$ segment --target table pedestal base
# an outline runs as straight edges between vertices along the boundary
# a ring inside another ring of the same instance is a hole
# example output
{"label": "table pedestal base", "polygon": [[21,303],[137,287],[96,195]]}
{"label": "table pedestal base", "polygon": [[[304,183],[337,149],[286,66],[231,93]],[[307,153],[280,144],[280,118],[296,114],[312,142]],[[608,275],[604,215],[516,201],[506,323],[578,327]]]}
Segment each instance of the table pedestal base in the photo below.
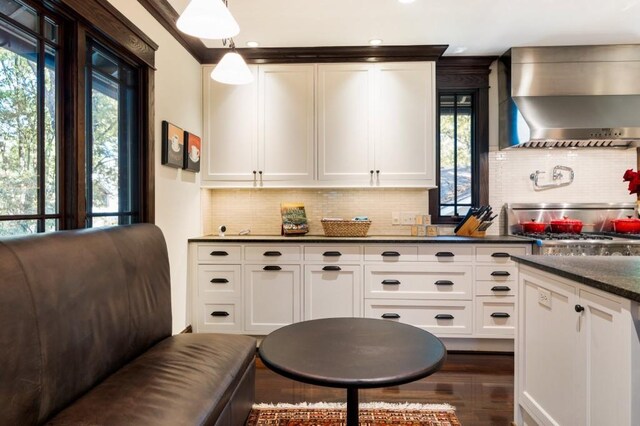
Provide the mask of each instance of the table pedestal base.
{"label": "table pedestal base", "polygon": [[347,390],[347,417],[346,426],[359,426],[359,392],[358,388],[354,387],[348,387]]}

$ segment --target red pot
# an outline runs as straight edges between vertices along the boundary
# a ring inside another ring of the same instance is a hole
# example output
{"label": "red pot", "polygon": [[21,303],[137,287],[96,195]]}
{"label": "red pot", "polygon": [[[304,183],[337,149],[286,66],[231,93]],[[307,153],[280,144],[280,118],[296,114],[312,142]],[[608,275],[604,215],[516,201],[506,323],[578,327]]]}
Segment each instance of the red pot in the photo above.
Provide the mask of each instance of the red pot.
{"label": "red pot", "polygon": [[548,224],[547,223],[537,222],[533,219],[529,222],[523,222],[521,223],[523,230],[524,233],[544,233],[546,229]]}
{"label": "red pot", "polygon": [[640,233],[640,219],[636,218],[628,217],[629,218],[615,219],[611,221],[613,225],[614,232],[621,233]]}
{"label": "red pot", "polygon": [[571,219],[565,216],[561,219],[555,219],[550,221],[551,231],[555,233],[580,233],[584,223],[580,220],[575,219]]}

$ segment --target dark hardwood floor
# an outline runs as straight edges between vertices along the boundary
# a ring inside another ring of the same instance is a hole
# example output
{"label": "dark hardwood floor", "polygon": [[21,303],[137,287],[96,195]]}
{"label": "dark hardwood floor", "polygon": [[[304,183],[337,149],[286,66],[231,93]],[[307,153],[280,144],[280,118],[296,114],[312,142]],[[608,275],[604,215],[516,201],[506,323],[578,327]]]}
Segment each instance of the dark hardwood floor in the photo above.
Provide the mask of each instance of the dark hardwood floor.
{"label": "dark hardwood floor", "polygon": [[[429,377],[412,383],[395,387],[360,390],[360,402],[406,402],[429,403],[448,403],[456,407],[456,414],[463,425],[488,426],[510,425],[513,418],[513,395],[514,383],[513,378],[514,364],[512,354],[449,353],[445,364],[441,370]],[[274,403],[325,402],[346,402],[346,390],[313,386],[290,380],[270,371],[258,359],[256,377],[256,402]]]}

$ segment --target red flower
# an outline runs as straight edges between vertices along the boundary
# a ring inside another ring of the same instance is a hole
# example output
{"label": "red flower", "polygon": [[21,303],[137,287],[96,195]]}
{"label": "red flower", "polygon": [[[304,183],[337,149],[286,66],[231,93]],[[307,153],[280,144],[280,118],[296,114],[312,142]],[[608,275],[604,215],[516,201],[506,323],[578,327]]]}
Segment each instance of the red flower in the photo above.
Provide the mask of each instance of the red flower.
{"label": "red flower", "polygon": [[629,169],[627,170],[626,170],[623,176],[623,181],[627,181],[631,182],[636,179],[638,179],[639,172],[634,172],[633,169]]}

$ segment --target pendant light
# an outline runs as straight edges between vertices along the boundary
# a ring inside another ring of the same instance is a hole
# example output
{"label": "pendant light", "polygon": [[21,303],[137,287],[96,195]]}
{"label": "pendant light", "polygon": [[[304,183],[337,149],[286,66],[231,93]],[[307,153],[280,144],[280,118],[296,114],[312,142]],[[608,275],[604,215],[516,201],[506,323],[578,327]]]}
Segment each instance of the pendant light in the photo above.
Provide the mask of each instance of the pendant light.
{"label": "pendant light", "polygon": [[[236,52],[234,40],[229,38],[229,43],[230,51],[225,54],[210,74],[212,79],[221,83],[235,85],[247,84],[253,82],[253,75],[241,55]],[[222,44],[226,46],[227,40],[225,39]]]}
{"label": "pendant light", "polygon": [[239,33],[239,25],[233,17],[228,9],[226,0],[191,0],[183,12],[178,19],[176,24],[179,30],[189,35],[204,39],[224,39],[232,37]]}

